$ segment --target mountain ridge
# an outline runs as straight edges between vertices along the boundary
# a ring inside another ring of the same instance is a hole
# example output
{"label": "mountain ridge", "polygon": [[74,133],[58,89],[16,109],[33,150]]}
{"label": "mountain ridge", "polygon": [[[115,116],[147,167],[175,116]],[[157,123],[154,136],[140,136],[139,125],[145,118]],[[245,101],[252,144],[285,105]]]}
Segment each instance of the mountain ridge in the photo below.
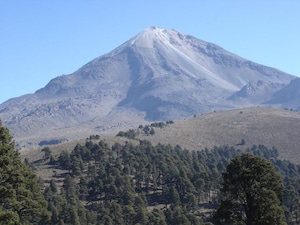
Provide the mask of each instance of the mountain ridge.
{"label": "mountain ridge", "polygon": [[[31,94],[12,99],[0,105],[0,117],[5,125],[10,128],[18,141],[22,141],[21,147],[27,143],[36,144],[42,139],[70,139],[79,137],[87,133],[106,132],[111,133],[115,129],[125,126],[131,127],[151,121],[166,120],[179,120],[192,115],[227,109],[258,105],[267,103],[273,95],[289,84],[295,77],[275,69],[252,62],[227,51],[217,45],[200,40],[190,35],[186,35],[180,32],[156,27],[149,27],[107,54],[98,57],[84,65],[72,74],[59,76],[53,79],[44,87]],[[255,97],[237,95],[252,82],[257,84],[262,83],[268,88],[257,92]],[[270,96],[269,100],[264,97]]]}

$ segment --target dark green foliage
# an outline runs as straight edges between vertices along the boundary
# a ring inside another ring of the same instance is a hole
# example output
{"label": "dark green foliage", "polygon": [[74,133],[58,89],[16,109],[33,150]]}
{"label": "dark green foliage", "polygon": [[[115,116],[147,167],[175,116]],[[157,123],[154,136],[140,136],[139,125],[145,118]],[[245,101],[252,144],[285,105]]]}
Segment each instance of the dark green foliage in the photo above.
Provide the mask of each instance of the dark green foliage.
{"label": "dark green foliage", "polygon": [[247,153],[246,154],[240,155],[234,158],[227,167],[225,172],[223,174],[223,186],[221,190],[224,199],[221,202],[220,206],[215,214],[215,218],[218,224],[234,224],[257,225],[262,225],[275,224],[280,225],[285,224],[283,210],[280,205],[282,197],[282,190],[283,186],[281,177],[276,173],[272,163],[260,157]]}
{"label": "dark green foliage", "polygon": [[138,134],[135,130],[131,129],[129,129],[129,130],[125,132],[121,131],[117,134],[117,136],[129,138],[127,139],[135,139]]}
{"label": "dark green foliage", "polygon": [[89,139],[88,137],[87,140],[99,140],[100,139],[100,135],[96,134],[98,135],[90,135]]}
{"label": "dark green foliage", "polygon": [[137,130],[131,129],[125,132],[120,130],[116,136],[125,137],[129,139],[136,139],[136,137],[140,134],[146,135],[147,136],[151,135],[155,135],[155,129],[153,128],[162,128],[166,126],[168,125],[166,124],[172,124],[175,122],[171,121],[167,121],[166,123],[160,122],[151,123],[150,125],[144,125],[146,126],[140,125],[139,125]]}
{"label": "dark green foliage", "polygon": [[[98,144],[87,141],[85,146],[77,145],[71,153],[62,152],[57,161],[59,167],[68,170],[71,176],[66,176],[61,194],[50,192],[52,196],[49,200],[49,204],[55,209],[57,217],[52,218],[56,221],[59,217],[67,225],[71,215],[64,215],[67,211],[59,211],[67,207],[72,199],[72,205],[79,205],[78,200],[84,200],[90,202],[83,210],[87,214],[92,214],[98,223],[125,224],[157,224],[150,221],[160,221],[160,224],[176,224],[202,224],[202,219],[192,214],[198,209],[199,200],[206,201],[203,193],[207,193],[219,186],[214,179],[220,180],[221,176],[216,174],[217,168],[209,165],[211,161],[218,158],[215,154],[219,155],[221,151],[234,151],[230,149],[216,149],[212,152],[193,152],[182,150],[179,146],[161,145],[153,146],[147,141],[141,141],[137,147],[129,143],[122,145],[115,143],[110,150],[102,140]],[[156,205],[166,208],[161,211],[149,212],[146,207]],[[58,197],[62,198],[65,206],[59,206],[51,202]],[[77,161],[82,161],[80,173],[71,166]],[[198,187],[200,178],[208,182]],[[71,180],[76,180],[80,177],[77,186]],[[67,214],[73,214],[75,209],[70,209]],[[219,167],[225,168],[225,165]]]}
{"label": "dark green foliage", "polygon": [[150,127],[151,126],[148,125],[144,126],[142,130],[144,134],[148,136],[150,133]]}
{"label": "dark green foliage", "polygon": [[44,199],[39,186],[38,181],[35,175],[27,165],[23,164],[19,155],[18,151],[14,149],[14,143],[8,129],[3,127],[0,120],[0,224],[37,224],[41,221],[45,221],[50,217],[50,213],[47,210],[47,203]]}
{"label": "dark green foliage", "polygon": [[46,147],[44,148],[40,151],[44,152],[44,160],[46,160],[50,159],[52,155],[51,151],[49,147]]}
{"label": "dark green foliage", "polygon": [[153,123],[149,126],[154,127],[162,128],[166,126],[166,124],[162,122],[156,122],[154,123]]}
{"label": "dark green foliage", "polygon": [[[116,143],[110,147],[102,140],[88,139],[84,145],[76,145],[71,153],[65,151],[61,153],[53,166],[65,170],[64,182],[61,188],[56,187],[54,180],[50,181],[49,187],[45,188],[44,195],[48,202],[48,208],[52,215],[51,220],[43,224],[153,224],[202,224],[212,222],[211,215],[218,205],[220,195],[218,191],[221,187],[222,175],[230,161],[235,157],[242,154],[240,150],[230,147],[216,147],[210,150],[206,149],[199,151],[189,151],[177,146],[163,145],[159,144],[154,147],[149,141],[140,141],[139,145],[134,145],[129,142],[123,145]],[[276,149],[269,149],[259,144],[246,151],[265,158],[275,165],[276,170],[282,174],[284,187],[282,194],[282,199],[288,224],[299,224],[296,216],[299,212],[298,205],[300,186],[299,166],[278,159],[278,153]],[[263,204],[271,207],[273,203],[277,201],[273,192],[263,191],[260,196],[267,196],[270,201]],[[222,201],[223,209],[230,207],[235,207],[232,202]],[[151,126],[140,126],[139,132],[146,127],[151,131]],[[280,214],[277,208],[272,208],[274,214]]]}
{"label": "dark green foliage", "polygon": [[70,156],[66,151],[62,151],[59,157],[59,161],[60,165],[63,169],[70,170],[71,168],[71,164],[72,166]]}
{"label": "dark green foliage", "polygon": [[174,124],[174,121],[170,120],[165,123],[167,124]]}
{"label": "dark green foliage", "polygon": [[240,145],[245,145],[245,139],[242,139]]}
{"label": "dark green foliage", "polygon": [[154,135],[155,134],[155,130],[152,128],[151,128],[149,133],[150,135]]}

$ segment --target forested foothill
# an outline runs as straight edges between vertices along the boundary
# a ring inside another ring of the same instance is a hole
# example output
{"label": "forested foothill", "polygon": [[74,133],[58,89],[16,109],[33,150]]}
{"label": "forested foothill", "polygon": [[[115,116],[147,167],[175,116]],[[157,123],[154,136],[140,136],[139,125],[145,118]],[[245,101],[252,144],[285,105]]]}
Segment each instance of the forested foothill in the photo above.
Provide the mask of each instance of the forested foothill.
{"label": "forested foothill", "polygon": [[[75,224],[70,218],[76,218],[78,224],[196,224],[214,223],[213,215],[221,200],[220,190],[222,186],[222,174],[232,159],[237,156],[245,153],[233,147],[216,147],[212,149],[206,149],[199,151],[190,151],[177,146],[163,145],[159,144],[154,147],[149,141],[141,141],[137,146],[128,142],[124,144],[114,143],[111,148],[104,140],[94,140],[88,139],[84,145],[77,144],[71,152],[63,151],[54,159],[48,161],[54,168],[63,169],[65,173],[62,186],[58,189],[56,182],[61,176],[55,175],[44,190],[45,197],[48,202],[49,211],[56,212],[52,215],[50,224],[55,224],[62,220],[67,224]],[[287,161],[280,160],[276,149],[268,149],[262,145],[254,145],[247,153],[267,159],[275,166],[277,172],[283,177],[282,206],[288,224],[298,224],[300,180],[299,172],[300,167]]]}
{"label": "forested foothill", "polygon": [[[5,134],[1,139],[0,151],[1,157],[10,166],[15,168],[3,172],[3,160],[1,166],[0,195],[1,193],[0,217],[12,222],[0,223],[1,224],[123,224],[172,224],[176,225],[203,224],[216,224],[215,213],[225,199],[222,190],[225,184],[224,175],[231,161],[246,154],[271,162],[278,177],[282,177],[283,188],[277,202],[282,207],[287,224],[300,224],[299,217],[300,167],[287,161],[279,159],[278,151],[274,148],[269,149],[262,145],[255,145],[245,151],[240,150],[234,147],[218,147],[196,151],[192,151],[176,146],[158,144],[154,146],[148,141],[139,141],[139,144],[132,144],[129,139],[124,144],[116,143],[110,145],[101,137],[87,139],[84,144],[77,144],[72,151],[61,151],[58,155],[53,155],[51,149],[47,147],[42,150],[46,157],[36,162],[30,163],[25,158],[25,163],[14,163],[21,161],[14,148],[7,129],[1,127],[1,133]],[[42,181],[43,177],[39,180],[32,174],[30,167],[37,170],[41,164],[49,166],[49,170],[56,171],[50,179]],[[10,180],[4,176],[8,171],[16,171],[18,174],[12,174]],[[24,196],[35,196],[32,201],[23,196],[24,190],[28,190]],[[10,187],[10,192],[4,192],[6,187]],[[21,204],[23,208],[16,208]],[[3,198],[4,193],[8,196]],[[246,224],[241,221],[239,224]]]}

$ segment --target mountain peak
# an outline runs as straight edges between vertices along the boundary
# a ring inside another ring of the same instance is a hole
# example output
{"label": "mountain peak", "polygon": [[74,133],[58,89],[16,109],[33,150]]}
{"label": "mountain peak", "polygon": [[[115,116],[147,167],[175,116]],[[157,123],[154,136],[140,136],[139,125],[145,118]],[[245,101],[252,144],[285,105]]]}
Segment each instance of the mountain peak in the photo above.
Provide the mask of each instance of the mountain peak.
{"label": "mountain peak", "polygon": [[164,34],[167,30],[168,29],[164,29],[156,26],[153,26],[149,27],[145,29],[135,36],[141,37],[150,36],[155,37],[159,37]]}
{"label": "mountain peak", "polygon": [[[58,77],[52,80],[43,88],[31,95],[17,98],[0,105],[0,116],[2,120],[15,134],[15,138],[33,143],[41,137],[58,140],[62,138],[73,138],[86,133],[110,132],[123,126],[130,127],[152,121],[174,120],[185,118],[189,116],[212,111],[259,104],[258,99],[268,100],[273,93],[289,83],[294,77],[280,71],[249,61],[229,52],[218,46],[172,29],[163,29],[159,27],[149,27],[107,54],[96,58],[71,74]],[[243,96],[237,95],[245,89],[254,92]],[[238,98],[229,99],[233,95]]]}
{"label": "mountain peak", "polygon": [[138,34],[129,41],[131,45],[141,46],[148,47],[153,47],[153,44],[157,42],[161,42],[165,44],[170,44],[174,38],[174,37],[183,36],[185,35],[181,34],[180,36],[180,33],[174,30],[169,29],[165,29],[158,27],[154,26],[152,26],[147,28]]}
{"label": "mountain peak", "polygon": [[157,26],[151,26],[145,29],[143,29],[145,30],[141,32],[159,32],[164,30],[166,30]]}

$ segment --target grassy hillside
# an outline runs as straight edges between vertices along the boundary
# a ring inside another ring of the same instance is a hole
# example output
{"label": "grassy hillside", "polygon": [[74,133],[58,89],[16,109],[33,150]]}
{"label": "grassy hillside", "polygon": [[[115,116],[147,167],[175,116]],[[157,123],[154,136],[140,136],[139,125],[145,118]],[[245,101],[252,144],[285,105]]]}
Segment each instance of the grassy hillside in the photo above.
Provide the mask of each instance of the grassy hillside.
{"label": "grassy hillside", "polygon": [[[300,113],[288,110],[264,107],[253,107],[212,113],[200,115],[180,121],[175,121],[175,123],[162,128],[155,128],[155,134],[148,136],[143,134],[139,134],[136,139],[151,141],[155,145],[158,143],[175,145],[179,145],[183,148],[191,150],[201,150],[206,148],[210,149],[216,146],[235,146],[241,149],[245,149],[254,145],[262,144],[269,148],[276,147],[278,150],[282,159],[286,159],[300,165]],[[72,150],[77,143],[84,143],[85,139],[67,143],[51,146],[54,155],[63,150]],[[32,161],[38,160],[43,154],[37,149],[22,151],[21,156],[28,158]],[[112,144],[116,142],[124,143],[127,139],[123,137],[104,137],[107,143]],[[244,145],[240,145],[242,140],[246,141]]]}
{"label": "grassy hillside", "polygon": [[[200,150],[206,148],[210,149],[216,146],[225,146],[223,145],[234,146],[243,149],[256,145],[263,144],[269,148],[276,147],[278,150],[282,159],[287,159],[296,164],[300,164],[300,113],[292,111],[281,109],[262,107],[247,108],[211,113],[184,120],[160,129],[155,129],[155,135],[151,136],[138,136],[139,139],[146,139],[150,141],[154,144],[161,143],[169,143],[172,145],[178,144],[183,148],[191,150]],[[246,145],[240,145],[243,138]]]}

